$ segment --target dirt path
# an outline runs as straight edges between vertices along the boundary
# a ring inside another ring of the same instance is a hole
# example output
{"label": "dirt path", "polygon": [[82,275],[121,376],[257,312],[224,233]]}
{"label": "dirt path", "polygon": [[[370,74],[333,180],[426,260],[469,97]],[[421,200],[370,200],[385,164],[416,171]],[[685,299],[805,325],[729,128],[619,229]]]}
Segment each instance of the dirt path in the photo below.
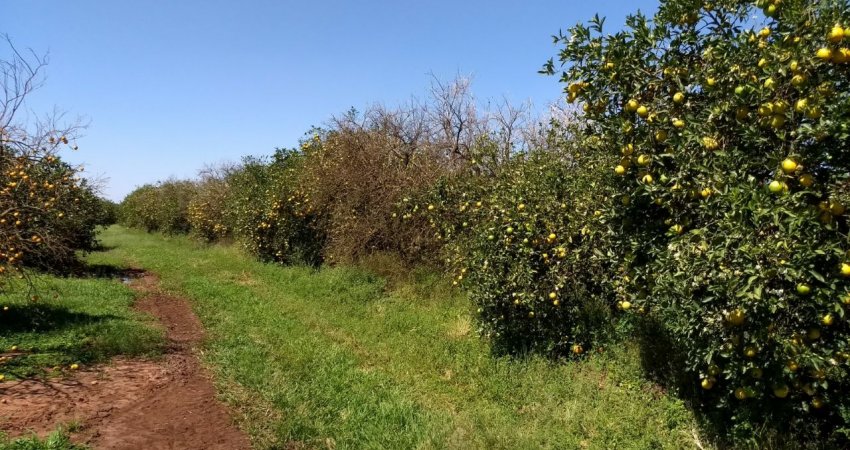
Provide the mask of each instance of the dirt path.
{"label": "dirt path", "polygon": [[116,359],[110,364],[83,370],[68,378],[48,381],[32,380],[3,384],[0,388],[0,429],[13,436],[33,432],[43,435],[53,430],[58,424],[75,423],[82,427],[73,435],[73,440],[100,449],[246,449],[250,447],[247,437],[235,427],[226,408],[216,400],[214,387],[193,351],[203,338],[203,328],[186,300],[166,295],[159,290],[157,278],[148,273],[129,282],[132,287],[143,294],[136,304],[137,308],[156,317],[166,329],[169,347],[164,360],[154,361]]}

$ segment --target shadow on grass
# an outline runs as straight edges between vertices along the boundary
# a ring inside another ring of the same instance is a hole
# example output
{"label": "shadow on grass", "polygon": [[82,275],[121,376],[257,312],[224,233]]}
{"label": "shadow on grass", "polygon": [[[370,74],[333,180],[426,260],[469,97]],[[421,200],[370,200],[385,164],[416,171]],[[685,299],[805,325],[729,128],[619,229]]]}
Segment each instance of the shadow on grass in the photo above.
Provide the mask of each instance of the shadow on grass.
{"label": "shadow on grass", "polygon": [[65,277],[80,278],[90,278],[115,279],[125,281],[143,276],[147,272],[141,269],[124,267],[108,264],[92,264],[81,261],[69,267],[61,275]]}
{"label": "shadow on grass", "polygon": [[108,245],[104,245],[102,242],[98,242],[92,247],[90,251],[95,252],[104,252],[112,250],[118,247],[114,246]]}
{"label": "shadow on grass", "polygon": [[29,304],[13,306],[3,313],[3,331],[8,333],[35,332],[42,333],[46,332],[59,331],[84,325],[89,325],[110,320],[123,320],[123,318],[110,314],[95,315],[73,311],[63,307],[49,304],[29,303]]}
{"label": "shadow on grass", "polygon": [[23,379],[55,374],[58,367],[66,367],[73,363],[87,364],[103,361],[115,355],[140,356],[144,355],[153,356],[159,355],[164,348],[161,332],[129,318],[106,312],[94,314],[76,311],[58,305],[37,303],[29,303],[21,305],[12,305],[4,312],[0,335],[10,342],[19,344],[22,349],[0,352],[0,372],[13,378]]}

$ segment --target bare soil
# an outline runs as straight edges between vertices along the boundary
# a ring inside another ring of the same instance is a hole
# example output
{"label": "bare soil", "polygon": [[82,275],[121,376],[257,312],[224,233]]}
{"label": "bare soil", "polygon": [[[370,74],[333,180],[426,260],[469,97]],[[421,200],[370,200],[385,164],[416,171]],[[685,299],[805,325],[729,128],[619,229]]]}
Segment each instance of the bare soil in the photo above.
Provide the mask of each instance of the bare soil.
{"label": "bare soil", "polygon": [[134,306],[156,317],[165,329],[169,344],[165,358],[158,360],[135,360],[116,358],[110,364],[82,369],[63,379],[30,380],[3,383],[0,387],[0,429],[12,436],[34,433],[44,436],[61,424],[74,424],[72,440],[100,449],[246,449],[250,447],[248,437],[236,428],[228,411],[216,398],[214,386],[194,353],[204,337],[203,329],[186,299],[167,295],[159,290],[157,277],[143,272],[129,281],[131,287],[143,294]]}

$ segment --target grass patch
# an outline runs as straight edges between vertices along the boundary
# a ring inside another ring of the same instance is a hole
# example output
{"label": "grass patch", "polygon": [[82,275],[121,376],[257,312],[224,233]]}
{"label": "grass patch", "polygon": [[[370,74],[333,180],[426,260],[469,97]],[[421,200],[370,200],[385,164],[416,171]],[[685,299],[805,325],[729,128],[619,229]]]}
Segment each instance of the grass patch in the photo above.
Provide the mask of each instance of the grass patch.
{"label": "grass patch", "polygon": [[0,434],[0,450],[85,450],[89,447],[82,446],[72,443],[68,435],[65,430],[60,428],[49,435],[48,437],[41,439],[36,436],[26,437],[21,437],[12,439]]}
{"label": "grass patch", "polygon": [[328,268],[282,267],[256,262],[233,247],[201,245],[183,237],[164,237],[113,227],[103,232],[104,243],[114,249],[100,256],[105,264],[135,264],[158,273],[165,289],[190,297],[210,336],[203,358],[215,373],[220,393],[234,408],[257,448],[283,448],[296,445],[327,448],[694,448],[695,418],[677,398],[668,395],[643,378],[637,347],[626,344],[610,348],[581,362],[557,363],[538,357],[514,358],[494,357],[485,341],[477,336],[468,299],[423,272],[388,290],[385,279],[356,268]]}
{"label": "grass patch", "polygon": [[[115,355],[138,356],[151,356],[159,353],[164,342],[162,334],[145,316],[131,309],[135,294],[118,280],[109,278],[64,278],[41,274],[33,279],[39,300],[34,302],[19,293],[0,295],[0,351],[5,357],[0,363],[0,373],[7,379],[45,375],[45,369],[63,370],[73,363],[86,364],[102,362]],[[96,262],[99,254],[92,254],[89,258]]]}

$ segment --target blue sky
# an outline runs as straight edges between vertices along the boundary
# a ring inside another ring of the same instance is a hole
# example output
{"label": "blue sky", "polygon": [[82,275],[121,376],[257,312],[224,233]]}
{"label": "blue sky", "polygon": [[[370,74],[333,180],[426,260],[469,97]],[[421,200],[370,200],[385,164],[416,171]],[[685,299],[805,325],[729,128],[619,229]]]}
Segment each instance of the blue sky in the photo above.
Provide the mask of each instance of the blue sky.
{"label": "blue sky", "polygon": [[597,13],[608,17],[609,29],[622,26],[625,15],[638,9],[653,13],[658,0],[431,1],[232,1],[195,0],[93,1],[0,0],[0,33],[8,34],[17,46],[50,53],[46,85],[30,97],[29,110],[41,113],[57,108],[85,117],[90,126],[79,141],[80,151],[64,155],[74,163],[85,163],[87,174],[109,178],[105,195],[118,201],[136,186],[174,176],[191,177],[207,163],[234,161],[247,154],[269,154],[277,147],[293,147],[304,132],[339,112],[377,102],[392,105],[425,91],[431,73],[448,80],[458,73],[473,75],[473,90],[479,99],[507,97],[513,101],[532,100],[538,108],[555,99],[562,90],[555,78],[539,75],[536,70],[557,51],[549,36]]}

